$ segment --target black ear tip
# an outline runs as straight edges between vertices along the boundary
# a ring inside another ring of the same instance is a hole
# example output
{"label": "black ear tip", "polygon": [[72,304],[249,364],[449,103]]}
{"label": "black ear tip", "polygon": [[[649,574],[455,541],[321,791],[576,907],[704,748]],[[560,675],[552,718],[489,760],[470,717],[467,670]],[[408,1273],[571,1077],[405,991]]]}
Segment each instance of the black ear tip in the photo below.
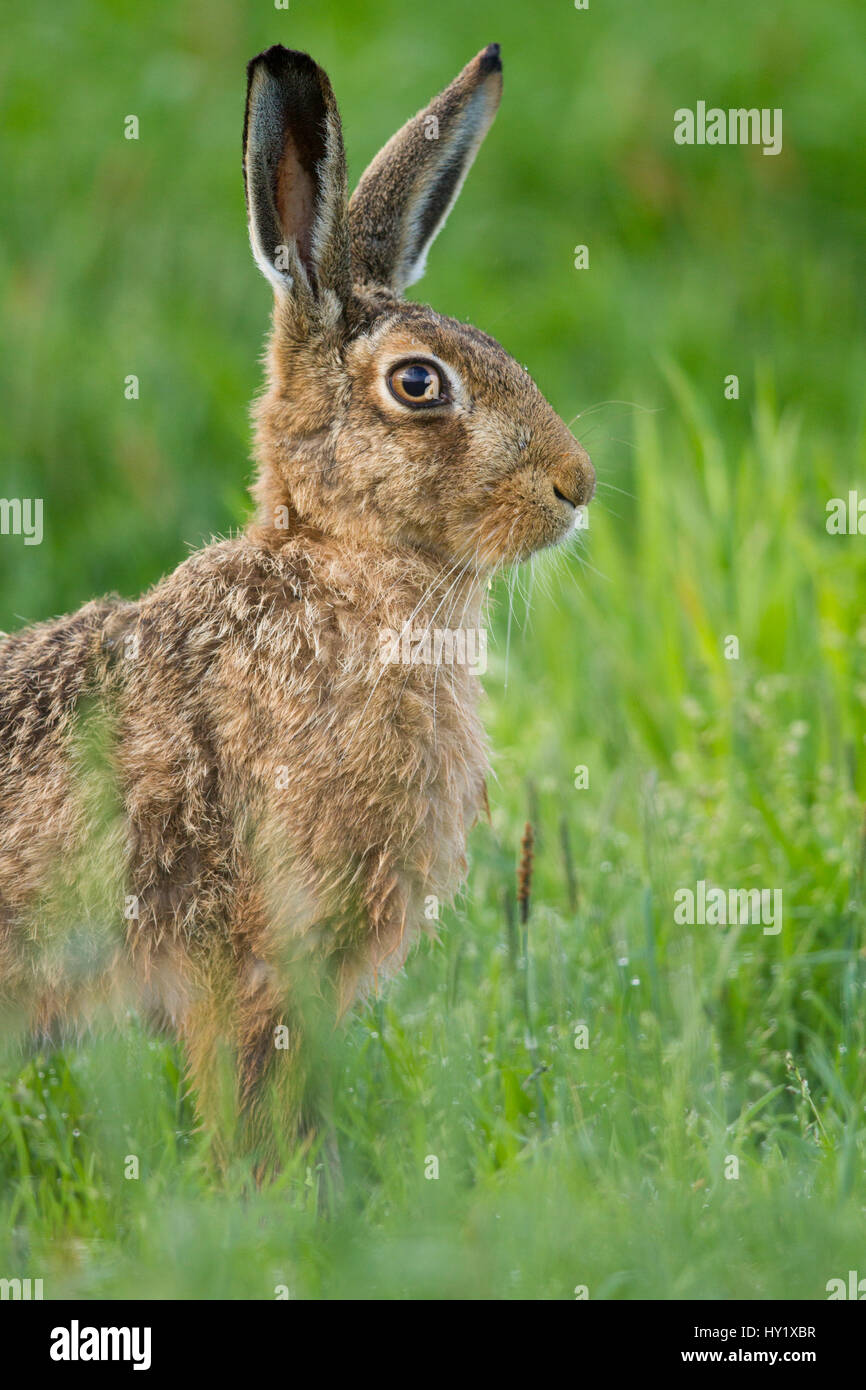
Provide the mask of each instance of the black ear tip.
{"label": "black ear tip", "polygon": [[480,69],[485,75],[494,72],[502,72],[501,50],[499,43],[491,43],[482,53],[480,59]]}
{"label": "black ear tip", "polygon": [[247,71],[249,75],[260,65],[264,66],[272,72],[279,67],[282,56],[286,51],[282,45],[273,45],[254,56],[247,64]]}
{"label": "black ear tip", "polygon": [[316,73],[317,65],[307,53],[289,49],[282,45],[276,44],[263,51],[250,60],[247,66],[249,76],[259,64],[264,66],[273,77],[283,77],[287,72],[300,73]]}

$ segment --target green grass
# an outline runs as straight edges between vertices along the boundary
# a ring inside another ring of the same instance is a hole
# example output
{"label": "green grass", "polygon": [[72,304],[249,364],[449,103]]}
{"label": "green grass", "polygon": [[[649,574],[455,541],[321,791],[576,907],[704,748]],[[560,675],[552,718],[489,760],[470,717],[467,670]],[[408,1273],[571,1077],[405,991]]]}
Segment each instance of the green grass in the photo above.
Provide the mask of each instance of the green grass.
{"label": "green grass", "polygon": [[[0,628],[68,609],[107,588],[132,594],[180,561],[188,544],[243,522],[249,465],[246,402],[255,390],[268,298],[246,250],[238,163],[244,60],[277,38],[311,50],[332,71],[355,176],[393,128],[490,39],[503,42],[507,87],[501,114],[418,289],[438,307],[492,330],[537,378],[594,456],[602,482],[582,556],[547,557],[518,577],[506,678],[507,585],[496,587],[486,718],[495,750],[491,824],[474,832],[467,891],[399,980],[337,1038],[334,1062],[346,1203],[329,1221],[317,1216],[318,1169],[299,1164],[268,1191],[252,1192],[244,1164],[218,1175],[196,1131],[178,1050],[139,1029],[26,1062],[7,1058],[0,1081],[0,1275],[43,1277],[46,1296],[215,1298],[404,1297],[596,1298],[824,1298],[827,1280],[866,1266],[866,902],[863,802],[866,791],[866,540],[825,533],[825,502],[865,483],[861,51],[866,19],[857,3],[730,3],[699,14],[686,1],[589,7],[441,0],[437,7],[294,0],[288,14],[223,0],[154,6],[80,1],[16,14],[0,72],[8,172],[0,266],[5,344],[0,391],[4,496],[44,496],[47,538],[39,549],[0,539]],[[784,154],[674,147],[672,110],[696,102],[784,108]],[[723,886],[782,888],[783,931],[675,925],[673,892],[702,878]],[[531,914],[525,940],[513,923],[516,861],[526,819],[538,837]],[[127,113],[140,114],[142,140],[120,138]],[[141,400],[124,401],[123,377],[140,375]],[[590,270],[571,268],[578,242],[590,245]],[[739,400],[722,395],[728,373],[740,376]],[[123,1177],[128,1154],[140,1158],[139,1179]],[[574,788],[575,766],[589,768],[589,787]]]}

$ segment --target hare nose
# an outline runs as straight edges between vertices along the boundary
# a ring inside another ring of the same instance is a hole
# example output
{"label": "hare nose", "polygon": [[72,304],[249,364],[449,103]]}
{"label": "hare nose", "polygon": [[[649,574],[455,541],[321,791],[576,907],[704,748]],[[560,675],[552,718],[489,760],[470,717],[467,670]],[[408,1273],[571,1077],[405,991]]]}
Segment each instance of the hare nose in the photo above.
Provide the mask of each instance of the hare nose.
{"label": "hare nose", "polygon": [[569,457],[559,461],[553,471],[552,480],[554,493],[557,499],[568,503],[575,508],[588,504],[594,494],[596,477],[592,463],[586,451],[575,440],[575,446]]}

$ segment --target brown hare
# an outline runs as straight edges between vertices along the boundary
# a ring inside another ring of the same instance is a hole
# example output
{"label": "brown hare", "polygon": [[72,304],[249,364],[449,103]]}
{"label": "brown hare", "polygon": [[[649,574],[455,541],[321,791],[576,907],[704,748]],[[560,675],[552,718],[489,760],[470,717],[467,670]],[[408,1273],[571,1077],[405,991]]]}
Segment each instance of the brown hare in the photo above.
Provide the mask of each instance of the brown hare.
{"label": "brown hare", "polygon": [[398,969],[431,915],[424,905],[451,897],[464,875],[466,833],[485,806],[486,748],[478,711],[480,684],[470,663],[395,659],[382,634],[477,629],[490,574],[568,536],[595,486],[590,459],[520,366],[489,336],[400,296],[423,272],[429,246],[447,217],[500,102],[502,65],[494,43],[382,148],[349,201],[340,117],[328,78],[309,56],[276,45],[249,63],[243,168],[252,249],[275,294],[265,390],[255,407],[256,516],[243,534],[194,553],[137,602],[108,598],[0,641],[0,1004],[7,1019],[44,1038],[95,1008],[129,1005],[154,1013],[183,1039],[200,1114],[219,1129],[228,1061],[232,1102],[248,1143],[266,1167],[315,1132],[318,1091],[307,1030],[342,1013],[379,978]]}

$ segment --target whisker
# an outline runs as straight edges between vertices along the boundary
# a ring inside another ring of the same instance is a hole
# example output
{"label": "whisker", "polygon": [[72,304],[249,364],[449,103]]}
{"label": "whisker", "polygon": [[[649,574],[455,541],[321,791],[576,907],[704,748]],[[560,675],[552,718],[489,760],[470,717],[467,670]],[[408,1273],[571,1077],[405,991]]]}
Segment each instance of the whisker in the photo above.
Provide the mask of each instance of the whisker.
{"label": "whisker", "polygon": [[611,399],[596,403],[578,412],[567,424],[569,428],[577,420],[608,406],[621,406],[648,414],[660,413],[665,407],[650,407],[634,402],[616,399]]}
{"label": "whisker", "polygon": [[615,491],[636,501],[636,495],[605,480],[597,479],[597,487],[604,488],[608,490]]}

